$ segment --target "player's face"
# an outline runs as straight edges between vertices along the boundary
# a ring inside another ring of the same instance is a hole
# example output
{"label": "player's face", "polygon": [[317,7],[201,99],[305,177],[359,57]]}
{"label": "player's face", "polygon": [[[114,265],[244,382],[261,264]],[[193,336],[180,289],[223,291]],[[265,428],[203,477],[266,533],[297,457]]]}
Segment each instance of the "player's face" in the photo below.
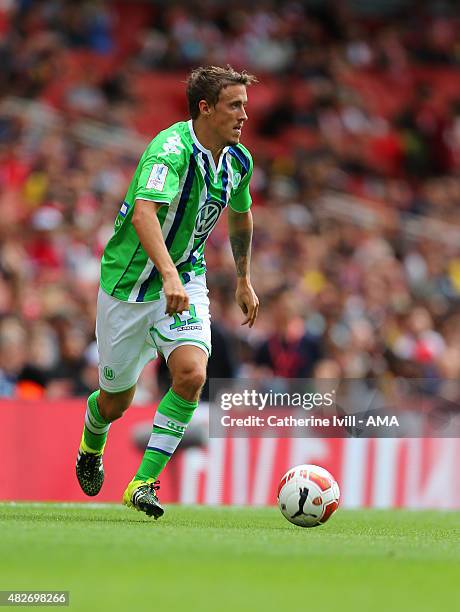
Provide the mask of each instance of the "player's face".
{"label": "player's face", "polygon": [[245,108],[247,103],[246,87],[243,85],[229,85],[221,90],[218,101],[215,106],[210,108],[210,113],[209,117],[211,125],[216,135],[223,144],[228,145],[238,144],[241,134],[244,122],[248,119]]}

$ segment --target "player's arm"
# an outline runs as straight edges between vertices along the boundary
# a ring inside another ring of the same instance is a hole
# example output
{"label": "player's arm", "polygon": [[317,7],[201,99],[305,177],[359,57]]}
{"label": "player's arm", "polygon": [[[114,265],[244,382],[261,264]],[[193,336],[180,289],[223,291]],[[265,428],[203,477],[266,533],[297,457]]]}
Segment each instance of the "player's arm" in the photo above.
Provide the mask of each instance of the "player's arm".
{"label": "player's arm", "polygon": [[247,324],[252,327],[257,317],[259,305],[259,301],[252,286],[250,278],[250,261],[253,226],[252,214],[250,210],[243,212],[238,212],[229,207],[228,214],[229,236],[234,260],[236,268],[237,278],[236,300],[241,309],[246,316],[243,325]]}
{"label": "player's arm", "polygon": [[155,202],[136,199],[132,222],[143,248],[163,278],[163,288],[166,299],[166,314],[171,315],[185,311],[189,309],[189,298],[181,282],[179,275],[167,249],[162,233],[160,224],[157,217],[157,210],[161,205]]}

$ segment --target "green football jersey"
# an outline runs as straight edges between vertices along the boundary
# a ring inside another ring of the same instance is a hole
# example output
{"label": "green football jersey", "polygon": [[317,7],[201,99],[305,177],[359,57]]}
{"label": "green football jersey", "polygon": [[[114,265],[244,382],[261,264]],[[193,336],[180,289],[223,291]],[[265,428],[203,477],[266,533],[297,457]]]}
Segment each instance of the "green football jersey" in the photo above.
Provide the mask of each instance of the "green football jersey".
{"label": "green football jersey", "polygon": [[251,206],[249,183],[254,165],[249,151],[241,144],[225,147],[222,153],[217,168],[210,152],[199,143],[191,121],[177,123],[157,135],[143,153],[115,222],[114,233],[104,251],[101,264],[101,287],[107,293],[120,300],[132,302],[144,302],[158,299],[162,284],[161,276],[143,248],[131,221],[136,199],[146,200],[165,204],[157,212],[166,246],[184,284],[194,275],[204,274],[205,270],[204,248],[206,240],[227,205],[237,212],[246,212]]}

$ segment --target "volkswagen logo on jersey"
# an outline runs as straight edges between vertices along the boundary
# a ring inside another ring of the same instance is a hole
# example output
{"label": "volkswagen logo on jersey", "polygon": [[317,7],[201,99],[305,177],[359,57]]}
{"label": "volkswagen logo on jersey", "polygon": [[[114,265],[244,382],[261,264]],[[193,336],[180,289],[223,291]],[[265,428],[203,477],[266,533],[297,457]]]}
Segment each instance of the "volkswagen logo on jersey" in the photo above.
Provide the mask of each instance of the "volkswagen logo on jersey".
{"label": "volkswagen logo on jersey", "polygon": [[216,223],[220,215],[221,209],[220,205],[216,202],[208,201],[198,212],[197,218],[195,224],[195,235],[200,237],[209,233],[212,229]]}

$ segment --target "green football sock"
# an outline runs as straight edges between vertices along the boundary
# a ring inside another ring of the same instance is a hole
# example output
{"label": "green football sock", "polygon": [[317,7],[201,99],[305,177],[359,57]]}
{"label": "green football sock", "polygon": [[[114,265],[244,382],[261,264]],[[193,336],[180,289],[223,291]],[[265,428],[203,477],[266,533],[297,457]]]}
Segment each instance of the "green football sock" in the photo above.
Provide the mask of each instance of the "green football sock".
{"label": "green football sock", "polygon": [[98,390],[90,395],[87,401],[87,407],[85,417],[85,424],[80,447],[83,451],[90,453],[102,454],[104,449],[110,424],[100,414],[97,401],[100,391]]}
{"label": "green football sock", "polygon": [[183,436],[197,406],[199,402],[189,402],[178,395],[170,388],[161,401],[156,412],[153,425],[153,430],[140,466],[135,476],[135,480],[140,480],[149,482],[156,480],[174,452]]}

